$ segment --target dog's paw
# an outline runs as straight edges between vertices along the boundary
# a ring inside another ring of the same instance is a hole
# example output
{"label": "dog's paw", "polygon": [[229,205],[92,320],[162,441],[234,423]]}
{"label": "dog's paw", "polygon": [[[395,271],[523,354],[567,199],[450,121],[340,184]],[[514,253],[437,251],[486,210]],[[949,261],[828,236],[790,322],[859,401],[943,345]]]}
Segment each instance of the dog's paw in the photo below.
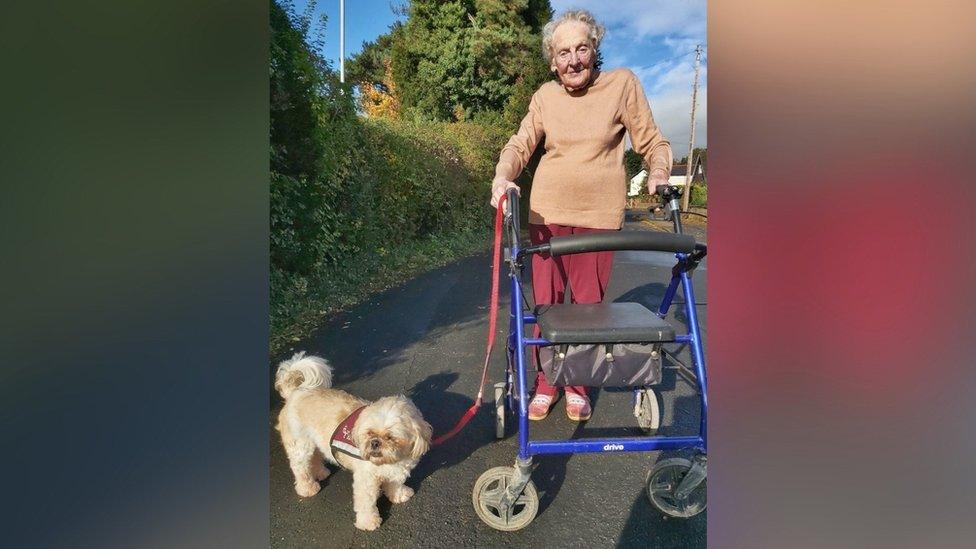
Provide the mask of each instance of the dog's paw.
{"label": "dog's paw", "polygon": [[311,482],[296,482],[295,486],[297,494],[302,497],[310,497],[315,495],[319,492],[321,487],[318,482]]}
{"label": "dog's paw", "polygon": [[313,476],[317,481],[323,481],[327,479],[330,475],[330,471],[325,465],[321,463],[314,467]]}
{"label": "dog's paw", "polygon": [[355,527],[361,530],[372,531],[378,528],[381,524],[382,520],[378,513],[357,513],[355,523]]}
{"label": "dog's paw", "polygon": [[390,501],[395,504],[404,503],[410,499],[414,495],[414,491],[412,488],[402,485],[391,494],[388,494]]}

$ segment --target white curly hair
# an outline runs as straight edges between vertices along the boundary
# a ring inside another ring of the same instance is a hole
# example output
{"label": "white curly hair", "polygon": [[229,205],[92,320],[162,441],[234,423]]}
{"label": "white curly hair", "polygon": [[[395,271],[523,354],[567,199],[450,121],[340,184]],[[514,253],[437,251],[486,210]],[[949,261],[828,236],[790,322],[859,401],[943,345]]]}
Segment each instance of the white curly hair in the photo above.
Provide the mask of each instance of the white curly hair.
{"label": "white curly hair", "polygon": [[599,47],[605,32],[605,27],[595,19],[595,18],[588,10],[568,10],[554,18],[543,27],[542,34],[542,45],[543,55],[548,63],[552,63],[554,52],[552,52],[552,42],[554,33],[557,27],[561,24],[568,21],[574,21],[582,23],[586,25],[588,29],[588,34],[592,47],[596,53],[596,57],[597,69],[601,59],[599,52]]}

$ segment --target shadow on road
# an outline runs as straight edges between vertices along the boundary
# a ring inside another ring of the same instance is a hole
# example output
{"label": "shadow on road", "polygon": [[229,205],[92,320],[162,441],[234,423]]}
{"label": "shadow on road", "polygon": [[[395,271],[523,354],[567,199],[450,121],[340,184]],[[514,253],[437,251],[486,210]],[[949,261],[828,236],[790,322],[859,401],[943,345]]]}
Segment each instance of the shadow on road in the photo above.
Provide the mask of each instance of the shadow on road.
{"label": "shadow on road", "polygon": [[[440,373],[431,375],[415,384],[407,393],[433,428],[435,437],[451,429],[464,412],[473,404],[470,396],[446,391],[460,376],[456,373]],[[462,462],[479,449],[494,440],[489,436],[492,431],[484,427],[486,422],[494,420],[489,415],[493,413],[493,407],[483,405],[465,428],[454,437],[446,441],[442,445],[433,447],[413,471],[409,484],[417,490],[422,489],[422,483],[430,474],[439,469],[452,467]]]}
{"label": "shadow on road", "polygon": [[[374,374],[403,360],[402,351],[431,335],[434,331],[486,319],[487,292],[490,288],[490,259],[488,254],[479,254],[424,274],[400,286],[381,293],[326,322],[298,346],[272,358],[270,373],[272,380],[272,408],[280,407],[281,399],[273,389],[273,378],[278,362],[300,350],[327,358],[334,369],[334,385],[341,387]],[[507,300],[506,286],[502,285],[500,300]]]}
{"label": "shadow on road", "polygon": [[[689,519],[667,517],[651,505],[643,485],[640,494],[634,500],[627,518],[617,539],[616,548],[705,547],[704,535],[707,511]],[[682,436],[693,435],[698,432],[700,413],[700,401],[698,395],[684,395],[674,396],[673,393],[664,392],[667,405],[661,407],[665,412],[660,429],[657,434],[661,436]],[[679,451],[677,452],[663,452],[658,456],[658,461],[676,456],[691,457],[691,451]],[[663,384],[669,384],[674,387],[676,375],[673,371],[665,370]],[[646,483],[646,475],[654,465],[650,462],[641,478],[642,482]]]}
{"label": "shadow on road", "polygon": [[[642,305],[652,311],[657,311],[660,306],[662,299],[667,288],[666,284],[656,282],[635,287],[616,298],[613,302],[634,302]],[[676,296],[675,303],[680,296]]]}
{"label": "shadow on road", "polygon": [[[658,311],[668,285],[661,283],[650,283],[630,290],[613,301],[616,302],[634,302],[639,303],[650,310],[654,312]],[[684,295],[679,284],[677,292],[672,301],[670,311],[676,320],[687,326],[687,317],[684,310]],[[701,297],[696,295],[696,304],[700,306],[705,304]],[[696,283],[696,287],[701,285]]]}
{"label": "shadow on road", "polygon": [[[632,504],[630,513],[618,537],[615,548],[638,548],[693,547],[705,547],[705,540],[702,533],[705,529],[707,511],[689,519],[670,518],[665,516],[652,506],[643,491]],[[701,542],[693,544],[692,540]]]}
{"label": "shadow on road", "polygon": [[[555,454],[542,456],[535,458],[537,465],[532,474],[532,479],[536,487],[541,492],[538,515],[542,515],[560,492],[566,476],[567,466],[574,454]],[[581,434],[585,432],[586,423],[577,423],[569,439],[575,440],[581,438]],[[591,406],[595,411],[600,395],[600,391],[590,390],[589,395]],[[557,401],[552,407],[555,412],[557,407],[563,404]]]}

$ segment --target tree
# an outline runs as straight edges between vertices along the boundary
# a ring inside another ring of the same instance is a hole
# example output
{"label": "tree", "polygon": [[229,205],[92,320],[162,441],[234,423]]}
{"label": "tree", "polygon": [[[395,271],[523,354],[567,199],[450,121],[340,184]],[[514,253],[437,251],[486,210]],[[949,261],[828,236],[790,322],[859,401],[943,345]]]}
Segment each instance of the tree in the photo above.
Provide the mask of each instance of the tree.
{"label": "tree", "polygon": [[362,82],[360,89],[361,93],[359,101],[362,109],[370,118],[390,118],[395,119],[400,117],[400,110],[401,106],[395,82],[393,81],[390,61],[386,59],[384,75],[379,84],[368,81]]}
{"label": "tree", "polygon": [[387,88],[387,71],[391,62],[391,53],[395,36],[402,32],[403,24],[397,21],[390,28],[389,32],[378,37],[375,41],[363,43],[362,50],[350,58],[346,65],[346,73],[348,81],[359,83],[370,83],[380,91],[389,92]]}
{"label": "tree", "polygon": [[[479,113],[499,113],[510,124],[516,123],[524,114],[532,93],[548,76],[548,68],[539,50],[541,26],[551,18],[552,11],[548,0],[412,0],[407,9],[407,22],[389,32],[389,51],[394,81],[399,90],[403,110],[417,117],[438,120],[463,120],[475,118]],[[372,55],[385,55],[386,38],[381,37],[357,65],[376,76]]]}
{"label": "tree", "polygon": [[626,176],[628,180],[636,175],[645,168],[643,157],[632,149],[627,149],[624,154],[624,164],[626,172]]}

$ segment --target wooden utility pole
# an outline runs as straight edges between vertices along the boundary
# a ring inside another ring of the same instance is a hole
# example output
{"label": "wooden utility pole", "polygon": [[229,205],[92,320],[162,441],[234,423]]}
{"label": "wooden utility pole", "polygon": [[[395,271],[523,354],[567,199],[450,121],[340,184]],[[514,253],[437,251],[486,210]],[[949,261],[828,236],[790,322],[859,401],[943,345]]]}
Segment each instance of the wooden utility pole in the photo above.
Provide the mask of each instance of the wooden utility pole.
{"label": "wooden utility pole", "polygon": [[688,210],[691,191],[691,184],[693,176],[693,172],[694,160],[693,156],[695,132],[695,123],[696,105],[699,76],[699,69],[702,46],[699,44],[696,48],[695,69],[691,113],[691,127],[689,145],[689,151],[686,169],[686,180],[685,191],[682,198],[682,210],[686,211]]}

